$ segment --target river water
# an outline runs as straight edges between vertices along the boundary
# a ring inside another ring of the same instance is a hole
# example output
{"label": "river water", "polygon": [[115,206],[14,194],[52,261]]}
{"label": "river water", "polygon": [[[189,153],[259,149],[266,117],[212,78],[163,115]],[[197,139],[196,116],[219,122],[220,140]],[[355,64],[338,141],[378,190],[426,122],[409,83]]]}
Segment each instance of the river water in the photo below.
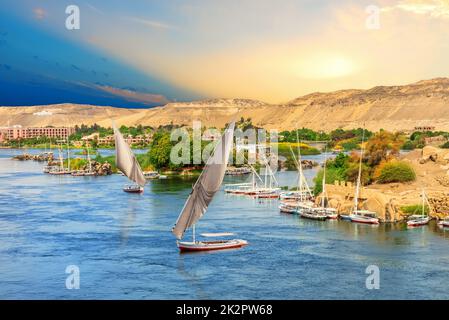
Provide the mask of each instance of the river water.
{"label": "river water", "polygon": [[[449,299],[449,231],[442,230],[433,223],[425,227],[408,230],[404,224],[359,225],[341,221],[314,222],[302,219],[297,216],[279,213],[277,200],[261,201],[218,193],[211,204],[209,210],[197,226],[197,232],[234,232],[238,238],[246,239],[250,244],[242,249],[209,253],[179,254],[171,229],[195,180],[178,178],[150,181],[143,195],[127,194],[121,190],[127,179],[120,175],[92,177],[51,176],[42,174],[42,163],[13,161],[10,157],[22,151],[2,149],[0,153],[0,299],[360,299]],[[366,268],[371,265],[378,266],[380,271],[380,290],[369,290],[366,286]],[[80,271],[80,289],[66,289],[66,267],[76,265]],[[294,184],[296,172],[282,172],[277,174],[281,185]],[[306,170],[309,181],[316,174],[316,170]],[[243,178],[226,178],[225,182],[241,182]],[[304,158],[322,161],[321,155]],[[101,151],[105,156],[112,151]]]}

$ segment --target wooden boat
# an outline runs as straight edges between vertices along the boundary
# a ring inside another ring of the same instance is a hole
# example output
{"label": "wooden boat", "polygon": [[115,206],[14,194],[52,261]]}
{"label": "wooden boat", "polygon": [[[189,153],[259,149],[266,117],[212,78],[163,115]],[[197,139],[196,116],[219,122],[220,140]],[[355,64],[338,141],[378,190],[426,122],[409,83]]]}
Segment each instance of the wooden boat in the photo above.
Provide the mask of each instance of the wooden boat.
{"label": "wooden boat", "polygon": [[129,145],[127,144],[122,135],[113,122],[112,126],[113,126],[115,140],[116,154],[116,166],[126,177],[134,183],[132,185],[128,185],[123,188],[123,191],[129,193],[143,193],[146,180],[139,163],[136,158]]}
{"label": "wooden boat", "polygon": [[241,167],[239,168],[233,167],[231,168],[227,168],[225,175],[233,176],[237,176],[249,174],[253,171],[248,167]]}
{"label": "wooden boat", "polygon": [[251,194],[254,198],[261,199],[277,199],[279,198],[279,194],[277,190],[271,190],[271,189],[269,190],[256,192]]}
{"label": "wooden boat", "polygon": [[307,191],[290,191],[288,192],[282,192],[280,195],[280,199],[281,201],[298,200],[305,199],[309,200],[313,200],[313,196]]}
{"label": "wooden boat", "polygon": [[422,200],[422,210],[421,215],[416,215],[411,217],[411,219],[407,221],[407,226],[410,227],[416,227],[423,226],[428,224],[430,220],[430,217],[426,214],[425,213],[425,209],[426,201],[429,209],[430,211],[430,205],[428,201],[423,188],[421,196]]}
{"label": "wooden boat", "polygon": [[338,219],[338,214],[336,209],[334,208],[325,207],[327,208],[323,208],[322,212],[328,217],[328,219],[334,220]]}
{"label": "wooden boat", "polygon": [[361,147],[361,151],[359,165],[357,182],[355,191],[353,212],[349,216],[352,222],[356,223],[369,224],[375,224],[373,225],[379,224],[379,220],[376,213],[368,210],[358,210],[358,201],[360,192],[361,184],[361,175],[363,155],[364,150],[363,147],[365,129],[363,127]]}
{"label": "wooden boat", "polygon": [[[207,241],[185,242],[178,242],[178,247],[181,252],[192,252],[207,251],[218,250],[233,249],[240,248],[248,244],[248,242],[244,240],[240,239],[234,239],[230,240],[221,240]],[[217,237],[234,235],[231,233],[219,233],[215,234],[201,234],[202,236],[207,237]]]}
{"label": "wooden boat", "polygon": [[[225,131],[220,140],[215,147],[211,157],[208,160],[200,176],[196,182],[180,214],[172,231],[177,239],[177,246],[181,252],[188,252],[217,250],[221,250],[233,248],[239,248],[247,244],[246,240],[237,239],[210,241],[197,241],[195,234],[195,227],[197,223],[207,210],[214,196],[219,189],[224,177],[228,162],[229,155],[233,146],[233,141],[235,122],[232,122]],[[192,241],[181,241],[187,228],[192,228]],[[232,235],[227,233],[223,234],[213,234],[213,236],[217,236]]]}
{"label": "wooden boat", "polygon": [[158,179],[160,176],[158,172],[154,171],[150,171],[146,172],[143,172],[143,174],[145,178],[150,180],[153,179]]}
{"label": "wooden boat", "polygon": [[379,224],[379,220],[376,215],[376,213],[371,211],[365,210],[354,210],[352,214],[350,216],[351,221],[356,223],[371,224]]}
{"label": "wooden boat", "polygon": [[123,188],[123,191],[129,193],[142,193],[144,192],[144,188],[142,186],[138,185],[128,185]]}
{"label": "wooden boat", "polygon": [[308,210],[301,210],[300,212],[300,216],[303,218],[314,220],[323,221],[327,220],[328,218],[326,214],[320,213],[316,211],[312,208]]}
{"label": "wooden boat", "polygon": [[285,203],[281,203],[279,206],[279,208],[280,212],[285,213],[294,214],[298,213],[298,209],[296,205],[294,204]]}
{"label": "wooden boat", "polygon": [[415,227],[427,225],[429,223],[430,219],[428,216],[422,216],[424,217],[414,219],[407,221],[407,226],[411,227]]}
{"label": "wooden boat", "polygon": [[445,228],[449,228],[449,217],[447,217],[442,220],[438,222],[438,225],[441,227]]}
{"label": "wooden boat", "polygon": [[329,219],[338,219],[337,209],[328,207],[328,199],[326,185],[326,166],[327,158],[325,157],[323,168],[323,172],[322,187],[321,205],[320,206],[316,206],[311,209],[311,211],[315,213],[319,216],[326,216],[328,220]]}

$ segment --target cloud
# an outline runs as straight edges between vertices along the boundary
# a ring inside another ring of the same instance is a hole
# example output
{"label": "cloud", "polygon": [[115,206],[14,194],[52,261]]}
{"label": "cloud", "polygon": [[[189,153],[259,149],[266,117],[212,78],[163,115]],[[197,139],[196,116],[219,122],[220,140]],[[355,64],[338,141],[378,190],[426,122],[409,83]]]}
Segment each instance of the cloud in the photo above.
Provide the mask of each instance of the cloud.
{"label": "cloud", "polygon": [[47,15],[47,12],[42,8],[35,8],[33,9],[34,17],[39,20],[40,20],[44,19]]}
{"label": "cloud", "polygon": [[168,30],[171,29],[176,29],[175,27],[158,21],[145,19],[140,18],[136,17],[125,17],[122,19],[129,21],[144,25],[151,28]]}
{"label": "cloud", "polygon": [[123,89],[105,85],[94,85],[94,87],[105,92],[121,97],[129,101],[138,102],[154,105],[155,103],[160,104],[165,104],[169,102],[167,98],[162,95],[139,92],[134,90],[128,89]]}
{"label": "cloud", "polygon": [[442,18],[449,19],[449,0],[404,0],[393,6],[384,7],[382,10],[385,11],[400,10],[420,15],[427,15],[433,18]]}
{"label": "cloud", "polygon": [[91,3],[86,3],[87,7],[93,11],[99,14],[104,15],[104,12],[96,7],[90,4]]}

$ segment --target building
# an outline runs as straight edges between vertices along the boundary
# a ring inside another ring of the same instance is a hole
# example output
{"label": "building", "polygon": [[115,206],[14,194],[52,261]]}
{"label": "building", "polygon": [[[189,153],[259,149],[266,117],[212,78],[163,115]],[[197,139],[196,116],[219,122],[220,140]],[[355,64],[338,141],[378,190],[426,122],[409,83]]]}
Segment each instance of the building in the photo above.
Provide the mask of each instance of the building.
{"label": "building", "polygon": [[70,127],[24,127],[16,125],[16,126],[0,128],[0,143],[9,140],[16,140],[43,137],[53,138],[66,139],[72,134],[75,133],[75,129]]}
{"label": "building", "polygon": [[414,129],[415,133],[416,131],[418,132],[422,132],[435,131],[435,127],[433,126],[416,126]]}
{"label": "building", "polygon": [[429,145],[438,146],[443,144],[447,142],[448,140],[445,136],[441,135],[433,137],[425,137],[424,139],[425,145]]}

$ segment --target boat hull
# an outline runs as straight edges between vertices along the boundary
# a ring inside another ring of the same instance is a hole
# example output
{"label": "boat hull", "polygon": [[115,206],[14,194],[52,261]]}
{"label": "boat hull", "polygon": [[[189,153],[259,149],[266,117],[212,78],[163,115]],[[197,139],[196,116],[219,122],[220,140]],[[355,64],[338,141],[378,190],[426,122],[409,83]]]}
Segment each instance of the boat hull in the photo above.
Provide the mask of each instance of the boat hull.
{"label": "boat hull", "polygon": [[191,252],[210,251],[230,249],[240,248],[248,244],[248,242],[244,240],[238,239],[231,240],[224,240],[212,241],[190,242],[177,242],[178,247],[181,252]]}
{"label": "boat hull", "polygon": [[144,191],[144,189],[142,188],[124,188],[123,191],[127,193],[143,193]]}
{"label": "boat hull", "polygon": [[420,219],[418,220],[413,220],[407,221],[407,226],[411,227],[415,227],[427,225],[429,223],[429,219]]}
{"label": "boat hull", "polygon": [[379,220],[375,218],[359,217],[352,217],[354,216],[350,217],[352,222],[356,223],[367,224],[375,225],[379,224]]}
{"label": "boat hull", "polygon": [[314,220],[320,221],[324,221],[329,218],[326,215],[310,213],[306,212],[301,212],[300,215],[302,218]]}

